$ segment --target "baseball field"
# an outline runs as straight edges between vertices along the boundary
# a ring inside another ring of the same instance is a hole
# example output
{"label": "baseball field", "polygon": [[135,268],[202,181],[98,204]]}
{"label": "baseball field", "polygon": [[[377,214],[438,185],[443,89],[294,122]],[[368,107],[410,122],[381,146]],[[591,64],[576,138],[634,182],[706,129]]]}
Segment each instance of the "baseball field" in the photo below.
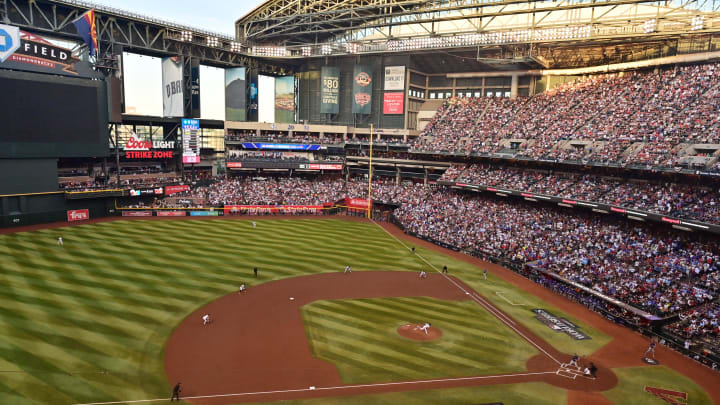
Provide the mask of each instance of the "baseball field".
{"label": "baseball field", "polygon": [[[661,365],[650,366],[641,361],[648,340],[507,270],[403,235],[396,227],[362,220],[303,218],[261,218],[253,228],[251,219],[118,220],[70,226],[10,230],[0,236],[0,404],[148,404],[168,402],[173,385],[181,381],[183,402],[198,404],[279,403],[287,404],[707,404],[720,403],[718,374],[661,346],[655,354]],[[567,364],[575,353],[583,366],[592,362],[599,368],[595,379]],[[551,327],[550,318],[575,327],[570,331]],[[417,328],[430,322],[432,337]],[[249,286],[247,292],[238,292],[241,283]],[[204,314],[210,315],[211,323],[203,325]],[[342,273],[349,264],[353,273]],[[447,265],[449,274],[439,272]]]}

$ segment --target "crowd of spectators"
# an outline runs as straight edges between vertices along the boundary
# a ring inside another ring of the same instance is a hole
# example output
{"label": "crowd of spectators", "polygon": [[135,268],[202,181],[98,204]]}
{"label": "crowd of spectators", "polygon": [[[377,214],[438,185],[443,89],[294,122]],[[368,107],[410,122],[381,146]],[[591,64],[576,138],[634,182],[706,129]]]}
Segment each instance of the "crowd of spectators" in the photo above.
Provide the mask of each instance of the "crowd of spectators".
{"label": "crowd of spectators", "polygon": [[298,143],[307,144],[336,144],[344,142],[343,135],[333,134],[325,134],[322,138],[317,134],[301,132],[295,132],[291,135],[284,132],[262,132],[259,134],[253,131],[230,131],[225,135],[225,139],[231,141],[258,142]]}
{"label": "crowd of spectators", "polygon": [[[447,100],[437,112],[413,146],[415,150],[489,153],[508,152],[535,159],[546,158],[671,167],[681,164],[685,144],[699,143],[714,144],[720,143],[720,72],[719,63],[665,68],[647,72],[628,72],[593,76],[576,80],[529,98],[455,98]],[[574,146],[561,143],[570,140],[585,141],[582,145]]]}
{"label": "crowd of spectators", "polygon": [[717,349],[720,345],[720,302],[717,301],[679,314],[679,321],[666,326],[665,330],[684,339],[688,339],[693,343]]}
{"label": "crowd of spectators", "polygon": [[427,192],[409,196],[395,214],[408,231],[466,250],[483,252],[490,256],[501,257],[520,263],[532,262],[536,265],[653,314],[668,315],[713,299],[720,285],[717,269],[720,256],[716,243],[692,241],[679,234],[664,234],[653,232],[647,228],[623,222],[613,222],[592,216],[574,215],[544,207],[464,195],[451,192]]}
{"label": "crowd of spectators", "polygon": [[164,173],[127,175],[121,175],[120,185],[118,185],[116,176],[109,176],[106,182],[104,177],[93,178],[89,177],[76,178],[72,180],[62,179],[58,182],[59,188],[63,191],[92,191],[106,189],[120,188],[145,187],[149,188],[178,183],[181,179],[180,174],[173,172]]}
{"label": "crowd of spectators", "polygon": [[714,223],[720,223],[720,194],[717,190],[680,184],[631,181],[614,178],[605,178],[599,176],[526,170],[475,164],[464,166],[453,166],[443,174],[440,180],[488,186],[499,186],[519,191],[531,192],[587,201],[603,203],[652,212],[665,215]]}

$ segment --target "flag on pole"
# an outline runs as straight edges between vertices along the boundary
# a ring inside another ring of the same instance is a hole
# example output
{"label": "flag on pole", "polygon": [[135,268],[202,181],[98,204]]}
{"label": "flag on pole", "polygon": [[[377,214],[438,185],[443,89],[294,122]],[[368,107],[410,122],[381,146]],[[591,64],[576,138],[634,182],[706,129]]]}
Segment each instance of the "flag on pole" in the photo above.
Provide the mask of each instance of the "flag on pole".
{"label": "flag on pole", "polygon": [[78,32],[83,38],[89,49],[89,56],[96,56],[98,47],[97,30],[95,20],[95,10],[89,10],[76,20],[73,22]]}

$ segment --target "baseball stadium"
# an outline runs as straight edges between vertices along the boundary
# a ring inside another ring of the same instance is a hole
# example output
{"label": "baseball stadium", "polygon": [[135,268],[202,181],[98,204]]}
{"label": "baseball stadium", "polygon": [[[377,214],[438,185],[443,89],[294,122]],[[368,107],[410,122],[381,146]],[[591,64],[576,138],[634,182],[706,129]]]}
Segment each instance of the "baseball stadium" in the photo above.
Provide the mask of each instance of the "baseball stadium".
{"label": "baseball stadium", "polygon": [[[173,22],[175,16],[141,12],[110,0],[0,0],[0,405],[148,405],[172,402],[199,405],[269,404],[646,405],[720,405],[720,0],[528,0],[266,0],[204,3],[184,13],[231,18],[227,24]],[[179,10],[186,2],[157,1],[145,3]]]}

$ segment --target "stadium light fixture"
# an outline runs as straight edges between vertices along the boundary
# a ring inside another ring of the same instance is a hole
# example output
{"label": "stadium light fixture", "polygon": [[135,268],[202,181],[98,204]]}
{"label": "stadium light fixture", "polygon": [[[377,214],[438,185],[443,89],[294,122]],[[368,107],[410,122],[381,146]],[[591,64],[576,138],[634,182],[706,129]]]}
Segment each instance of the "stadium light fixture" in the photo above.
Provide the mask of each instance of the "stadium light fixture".
{"label": "stadium light fixture", "polygon": [[704,29],[704,23],[705,19],[703,15],[700,15],[693,17],[691,23],[691,30],[693,31],[700,30]]}
{"label": "stadium light fixture", "polygon": [[217,47],[219,46],[219,42],[218,38],[210,36],[206,38],[206,40],[207,46],[212,47]]}
{"label": "stadium light fixture", "polygon": [[278,46],[262,46],[260,47],[256,46],[251,49],[253,54],[257,56],[278,57],[282,57],[287,56],[287,48]]}
{"label": "stadium light fixture", "polygon": [[242,51],[242,46],[240,43],[236,42],[231,42],[231,52],[233,52],[238,53]]}
{"label": "stadium light fixture", "polygon": [[321,48],[321,54],[324,55],[328,55],[332,54],[332,47],[329,45],[322,45]]}
{"label": "stadium light fixture", "polygon": [[649,19],[651,20],[647,20],[644,24],[644,33],[647,34],[654,32],[655,32],[657,23],[656,19]]}
{"label": "stadium light fixture", "polygon": [[302,47],[301,48],[301,52],[302,56],[308,57],[306,56],[311,56],[312,50],[312,48],[308,46],[304,46]]}
{"label": "stadium light fixture", "polygon": [[193,35],[191,31],[181,31],[180,40],[186,42],[191,42],[193,37]]}

